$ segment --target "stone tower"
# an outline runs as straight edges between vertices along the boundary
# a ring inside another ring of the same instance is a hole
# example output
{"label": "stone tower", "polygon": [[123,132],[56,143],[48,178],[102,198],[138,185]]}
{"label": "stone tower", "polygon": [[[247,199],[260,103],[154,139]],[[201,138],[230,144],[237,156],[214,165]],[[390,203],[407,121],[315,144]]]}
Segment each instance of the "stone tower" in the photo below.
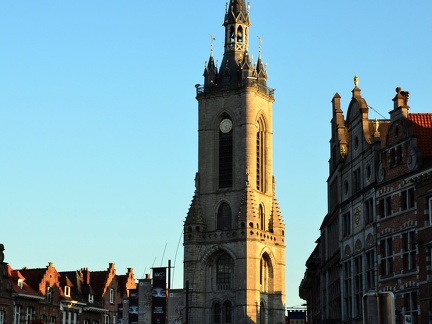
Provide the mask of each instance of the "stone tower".
{"label": "stone tower", "polygon": [[199,117],[198,171],[195,180],[196,190],[184,226],[184,281],[189,283],[189,324],[213,323],[264,323],[273,324],[284,323],[285,279],[285,260],[284,225],[275,195],[275,183],[272,172],[272,104],[274,100],[274,90],[267,87],[267,74],[260,55],[254,64],[248,53],[250,19],[244,0],[231,0],[227,6],[223,25],[225,29],[224,54],[220,68],[216,66],[212,51],[204,72],[204,85],[196,85]]}

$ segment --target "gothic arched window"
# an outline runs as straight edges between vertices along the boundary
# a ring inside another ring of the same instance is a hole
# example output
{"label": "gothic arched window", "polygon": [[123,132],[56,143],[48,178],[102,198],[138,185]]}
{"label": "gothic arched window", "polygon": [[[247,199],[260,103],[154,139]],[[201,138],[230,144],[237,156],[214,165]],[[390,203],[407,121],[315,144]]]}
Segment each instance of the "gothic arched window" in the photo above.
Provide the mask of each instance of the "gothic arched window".
{"label": "gothic arched window", "polygon": [[266,230],[266,222],[264,210],[263,204],[262,206],[260,203],[259,208],[259,212],[260,224],[261,230]]}
{"label": "gothic arched window", "polygon": [[212,323],[221,323],[221,307],[220,303],[215,303],[212,308]]}
{"label": "gothic arched window", "polygon": [[234,261],[228,253],[224,253],[217,259],[216,266],[216,282],[217,290],[221,291],[222,290],[232,290],[232,283],[234,271]]}
{"label": "gothic arched window", "polygon": [[232,305],[230,301],[225,301],[223,305],[223,319],[224,323],[232,323]]}
{"label": "gothic arched window", "polygon": [[266,324],[266,318],[265,314],[266,312],[265,305],[263,301],[261,301],[260,306],[260,315],[259,313],[260,322],[258,323],[262,324]]}
{"label": "gothic arched window", "polygon": [[219,188],[228,188],[232,187],[233,179],[233,141],[232,120],[226,115],[221,121],[219,127]]}
{"label": "gothic arched window", "polygon": [[219,206],[217,214],[217,222],[216,226],[217,226],[216,230],[230,229],[232,228],[231,215],[231,210],[230,206],[226,203],[224,202]]}
{"label": "gothic arched window", "polygon": [[243,30],[242,26],[239,26],[237,30],[237,42],[243,42]]}
{"label": "gothic arched window", "polygon": [[260,263],[260,280],[261,292],[268,292],[272,289],[271,288],[273,277],[273,271],[269,256],[266,252],[261,258]]}
{"label": "gothic arched window", "polygon": [[257,131],[256,140],[256,186],[259,191],[265,192],[266,179],[265,178],[265,167],[266,163],[265,158],[266,160],[265,151],[265,125],[263,119],[259,118],[256,124]]}

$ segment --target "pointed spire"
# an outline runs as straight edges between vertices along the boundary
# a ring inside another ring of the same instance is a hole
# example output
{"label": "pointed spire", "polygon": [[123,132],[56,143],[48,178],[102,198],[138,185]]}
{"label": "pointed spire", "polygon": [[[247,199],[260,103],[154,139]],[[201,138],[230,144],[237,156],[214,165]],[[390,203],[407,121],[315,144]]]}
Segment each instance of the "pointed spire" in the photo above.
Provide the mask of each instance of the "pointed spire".
{"label": "pointed spire", "polygon": [[230,0],[230,2],[227,8],[226,7],[226,12],[224,25],[229,24],[234,24],[239,22],[240,21],[249,23],[249,1],[247,8],[244,0]]}

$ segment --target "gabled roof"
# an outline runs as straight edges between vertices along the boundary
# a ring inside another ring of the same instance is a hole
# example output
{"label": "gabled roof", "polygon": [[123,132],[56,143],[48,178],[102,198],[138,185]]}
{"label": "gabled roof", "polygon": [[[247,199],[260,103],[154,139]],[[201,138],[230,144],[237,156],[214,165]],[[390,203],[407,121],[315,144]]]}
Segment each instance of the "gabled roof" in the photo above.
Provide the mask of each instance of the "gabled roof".
{"label": "gabled roof", "polygon": [[47,270],[46,268],[42,268],[30,269],[24,268],[20,270],[21,274],[25,277],[25,282],[35,290],[37,291],[39,289],[39,285],[43,278],[43,277]]}
{"label": "gabled roof", "polygon": [[408,113],[408,119],[412,122],[414,135],[417,137],[417,145],[420,150],[423,157],[428,158],[432,157],[432,114],[428,113]]}
{"label": "gabled roof", "polygon": [[[41,296],[25,282],[25,278],[21,273],[19,270],[13,270],[8,264],[8,275],[11,279],[11,286],[13,293],[14,293],[21,297],[35,299],[43,299],[45,298]],[[21,288],[18,284],[19,280],[23,280]]]}

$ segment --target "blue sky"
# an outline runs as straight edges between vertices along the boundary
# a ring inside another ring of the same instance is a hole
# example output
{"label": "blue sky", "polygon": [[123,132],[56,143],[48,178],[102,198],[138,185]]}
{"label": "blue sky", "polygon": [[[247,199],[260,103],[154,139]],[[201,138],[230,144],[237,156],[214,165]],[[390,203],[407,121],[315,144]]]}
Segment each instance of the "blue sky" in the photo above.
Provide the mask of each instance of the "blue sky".
{"label": "blue sky", "polygon": [[[221,61],[223,53],[223,21],[225,1],[102,1],[2,0],[0,6],[0,240],[5,246],[5,260],[13,267],[45,267],[51,260],[60,271],[87,268],[101,271],[114,261],[118,273],[125,273],[132,266],[138,279],[153,266],[166,265],[169,258],[175,266],[174,287],[181,287],[183,250],[181,238],[182,227],[194,190],[194,177],[197,170],[197,105],[194,85],[203,82],[202,73],[210,52],[210,33],[215,36],[214,48],[215,58]],[[305,270],[304,264],[314,247],[326,211],[331,109],[331,99],[337,91],[341,96],[345,113],[350,100],[354,74],[358,74],[363,96],[371,107],[387,118],[397,85],[410,92],[410,112],[430,112],[427,102],[431,73],[432,2],[423,0],[408,3],[400,0],[362,1],[271,1],[251,0],[250,54],[258,55],[258,35],[262,38],[262,57],[268,64],[269,86],[276,89],[274,108],[274,172],[277,182],[276,193],[286,225],[286,256],[287,306],[299,305],[298,287]],[[370,118],[380,117],[371,110]]]}

